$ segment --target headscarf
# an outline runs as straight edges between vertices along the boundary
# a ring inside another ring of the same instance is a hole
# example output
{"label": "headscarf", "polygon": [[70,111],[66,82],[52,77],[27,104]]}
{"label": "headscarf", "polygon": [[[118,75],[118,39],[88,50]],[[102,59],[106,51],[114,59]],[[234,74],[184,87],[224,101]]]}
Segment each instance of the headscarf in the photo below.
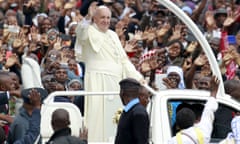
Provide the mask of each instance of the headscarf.
{"label": "headscarf", "polygon": [[176,72],[180,77],[180,81],[178,85],[179,90],[180,89],[184,89],[185,87],[185,85],[183,75],[183,71],[181,67],[177,66],[169,66],[167,70],[167,76],[172,72]]}
{"label": "headscarf", "polygon": [[78,83],[82,86],[83,84],[82,80],[78,79],[73,79],[68,83],[68,87],[72,86],[70,85],[76,82]]}
{"label": "headscarf", "polygon": [[44,13],[39,13],[41,14],[38,14],[34,17],[32,21],[33,21],[34,25],[38,27],[39,26],[38,17],[41,16],[45,18],[49,17],[48,16],[48,15]]}

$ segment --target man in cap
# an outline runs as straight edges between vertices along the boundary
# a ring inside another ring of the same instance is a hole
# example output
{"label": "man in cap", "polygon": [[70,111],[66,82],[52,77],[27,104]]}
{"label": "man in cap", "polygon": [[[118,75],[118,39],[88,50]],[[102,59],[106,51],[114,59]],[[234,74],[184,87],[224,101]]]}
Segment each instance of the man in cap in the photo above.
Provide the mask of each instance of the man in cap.
{"label": "man in cap", "polygon": [[[15,118],[12,124],[11,123],[8,139],[8,143],[13,143],[18,140],[22,139],[29,129],[30,121],[32,119],[32,115],[36,107],[36,103],[40,103],[37,105],[41,105],[41,102],[48,94],[46,90],[41,88],[28,88],[30,89],[26,89],[22,90],[21,94],[24,102],[22,107],[19,109],[19,113]],[[37,101],[38,102],[33,101],[31,97],[31,96],[33,97],[37,94],[35,93],[40,94],[40,98],[39,102]]]}
{"label": "man in cap", "polygon": [[115,138],[115,144],[146,144],[148,143],[149,133],[149,117],[147,112],[144,106],[140,104],[139,97],[138,99],[139,91],[140,91],[142,87],[138,81],[134,79],[131,78],[127,78],[120,81],[120,97],[122,102],[125,107],[121,116],[119,122],[117,130],[117,134]]}
{"label": "man in cap", "polygon": [[218,8],[220,9],[216,9],[214,16],[216,23],[216,24],[218,28],[222,28],[223,26],[223,24],[227,17],[227,10],[223,8]]}

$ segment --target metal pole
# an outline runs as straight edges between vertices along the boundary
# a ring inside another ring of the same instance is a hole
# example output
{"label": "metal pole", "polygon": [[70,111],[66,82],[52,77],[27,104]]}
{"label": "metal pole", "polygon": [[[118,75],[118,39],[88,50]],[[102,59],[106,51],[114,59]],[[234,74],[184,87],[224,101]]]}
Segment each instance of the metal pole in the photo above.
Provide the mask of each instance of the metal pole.
{"label": "metal pole", "polygon": [[204,51],[208,58],[213,74],[217,76],[220,81],[220,87],[218,93],[218,95],[224,96],[225,94],[222,77],[219,67],[219,66],[213,53],[209,44],[206,39],[202,33],[196,25],[190,18],[190,17],[185,14],[181,9],[169,0],[158,0],[158,2],[167,8],[177,16],[192,32],[193,34],[196,38],[202,47]]}

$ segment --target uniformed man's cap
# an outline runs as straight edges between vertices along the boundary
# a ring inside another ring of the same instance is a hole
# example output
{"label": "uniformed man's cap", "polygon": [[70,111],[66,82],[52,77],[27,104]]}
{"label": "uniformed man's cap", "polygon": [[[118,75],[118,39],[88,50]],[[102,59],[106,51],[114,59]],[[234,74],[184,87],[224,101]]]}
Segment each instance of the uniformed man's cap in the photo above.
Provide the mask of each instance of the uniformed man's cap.
{"label": "uniformed man's cap", "polygon": [[141,85],[136,79],[131,78],[127,78],[122,80],[119,82],[119,84],[121,89],[138,89],[142,86]]}
{"label": "uniformed man's cap", "polygon": [[39,92],[41,97],[41,101],[43,102],[43,101],[48,95],[48,94],[47,90],[46,90],[42,88],[39,88],[35,87],[37,88],[32,88],[24,89],[21,91],[21,95],[24,101],[24,103],[31,104],[29,96],[31,90],[34,89],[38,92]]}

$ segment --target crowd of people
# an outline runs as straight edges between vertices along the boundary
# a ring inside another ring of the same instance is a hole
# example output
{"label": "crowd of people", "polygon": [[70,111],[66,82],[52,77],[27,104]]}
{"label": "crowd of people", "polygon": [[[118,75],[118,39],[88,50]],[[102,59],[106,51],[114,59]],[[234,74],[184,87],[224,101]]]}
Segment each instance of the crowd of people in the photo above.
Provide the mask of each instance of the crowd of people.
{"label": "crowd of people", "polygon": [[[31,115],[35,112],[36,104],[24,94],[24,90],[36,89],[43,100],[50,92],[59,91],[85,90],[90,92],[103,91],[120,91],[119,81],[126,78],[134,78],[141,84],[146,83],[155,90],[170,89],[194,89],[211,90],[212,72],[207,57],[195,37],[186,25],[182,22],[169,10],[155,0],[10,0],[6,1],[0,0],[0,83],[1,99],[0,112],[0,124],[4,130],[8,142],[13,143],[23,139],[31,124]],[[237,90],[240,86],[240,11],[240,0],[171,0],[194,21],[208,41],[219,65],[224,82],[225,92],[239,101],[240,96]],[[122,104],[127,105],[121,97],[104,96],[84,97],[59,96],[54,98],[54,102],[69,102],[77,105],[87,124],[89,133],[88,137],[92,141],[106,141],[106,138],[115,133],[114,129],[106,130],[109,125],[113,126],[112,117],[114,113]],[[149,99],[142,96],[141,92],[134,94],[140,94],[139,99],[144,99],[145,106]],[[27,123],[19,129],[13,126],[23,122]]]}

